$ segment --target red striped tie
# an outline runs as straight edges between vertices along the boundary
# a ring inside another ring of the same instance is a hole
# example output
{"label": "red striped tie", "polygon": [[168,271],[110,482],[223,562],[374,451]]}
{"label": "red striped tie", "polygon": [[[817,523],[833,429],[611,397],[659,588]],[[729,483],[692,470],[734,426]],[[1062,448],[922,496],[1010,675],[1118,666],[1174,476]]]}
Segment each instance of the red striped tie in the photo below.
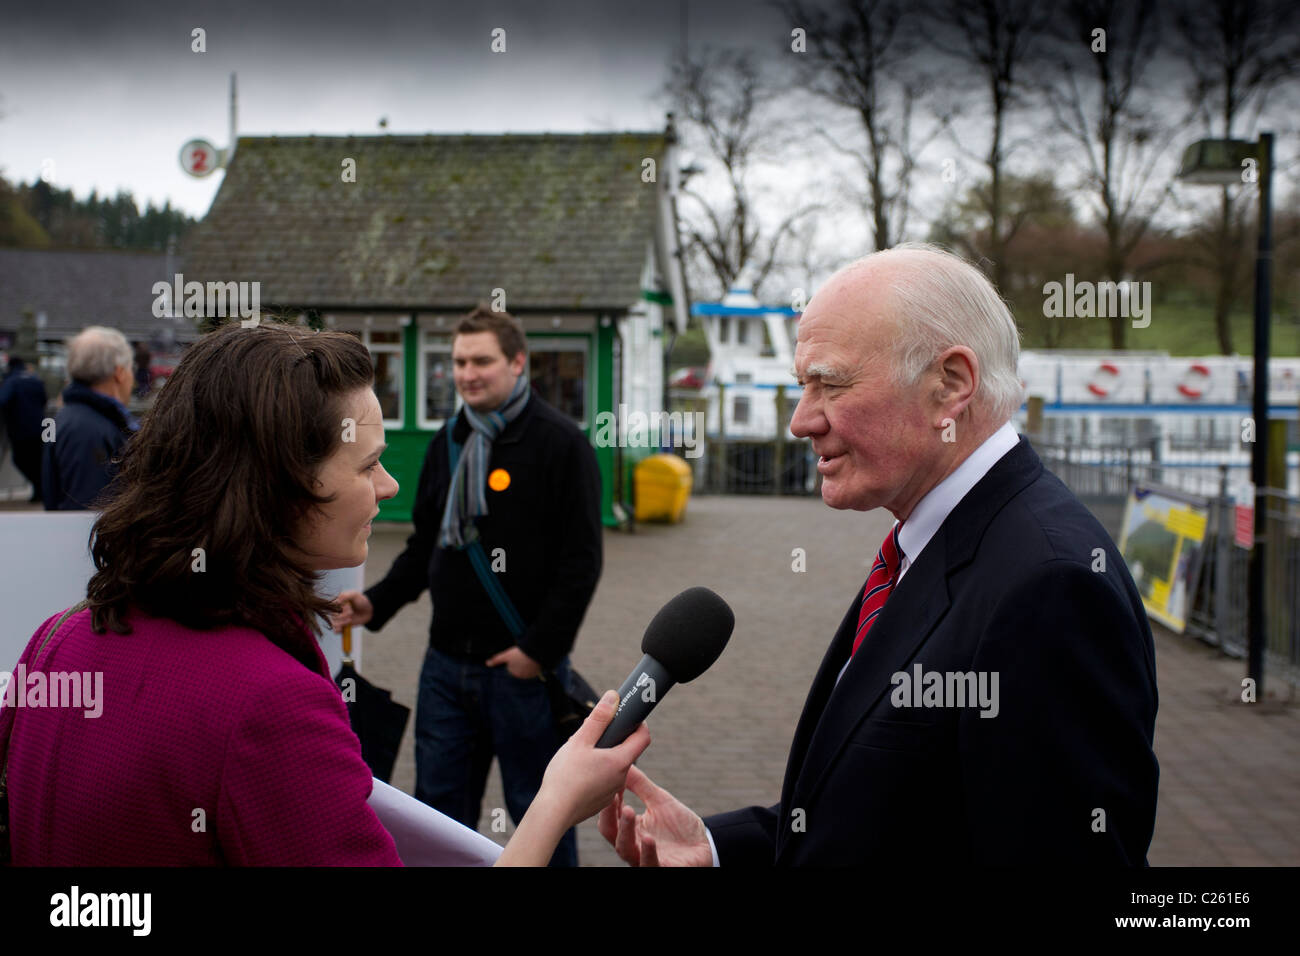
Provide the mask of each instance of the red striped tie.
{"label": "red striped tie", "polygon": [[902,552],[897,540],[901,522],[894,526],[883,542],[865,586],[857,630],[851,656],[858,650],[882,609],[896,581],[901,562]]}

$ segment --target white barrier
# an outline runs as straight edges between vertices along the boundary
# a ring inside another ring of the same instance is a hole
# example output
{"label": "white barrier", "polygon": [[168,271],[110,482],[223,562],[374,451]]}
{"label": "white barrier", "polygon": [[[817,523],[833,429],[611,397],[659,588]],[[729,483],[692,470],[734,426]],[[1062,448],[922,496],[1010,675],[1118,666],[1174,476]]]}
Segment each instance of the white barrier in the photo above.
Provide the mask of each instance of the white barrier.
{"label": "white barrier", "polygon": [[[1250,356],[1183,357],[1146,353],[1098,352],[1079,354],[1026,350],[1021,354],[1018,372],[1029,396],[1040,396],[1049,404],[1108,406],[1158,405],[1194,409],[1200,406],[1249,406],[1252,400],[1253,360]],[[1270,358],[1269,405],[1293,410],[1300,399],[1300,358]]]}
{"label": "white barrier", "polygon": [[1095,358],[1061,360],[1061,400],[1066,403],[1137,404],[1145,401],[1145,381],[1148,359],[1143,356],[1100,356]]}
{"label": "white barrier", "polygon": [[[98,512],[83,511],[75,512],[23,512],[0,515],[0,574],[5,622],[0,632],[0,670],[12,670],[28,641],[43,621],[84,598],[86,586],[95,569],[88,548],[89,536]],[[318,592],[332,597],[345,589],[361,589],[364,581],[364,566],[324,572]],[[322,622],[321,645],[333,674],[341,664],[341,636],[328,629],[327,622]],[[359,671],[362,667],[362,628],[353,628],[353,657]]]}
{"label": "white barrier", "polygon": [[1253,371],[1250,358],[1219,357],[1176,358],[1169,357],[1152,370],[1151,401],[1155,404],[1212,405],[1229,405],[1244,401],[1249,404],[1250,397],[1248,384]]}

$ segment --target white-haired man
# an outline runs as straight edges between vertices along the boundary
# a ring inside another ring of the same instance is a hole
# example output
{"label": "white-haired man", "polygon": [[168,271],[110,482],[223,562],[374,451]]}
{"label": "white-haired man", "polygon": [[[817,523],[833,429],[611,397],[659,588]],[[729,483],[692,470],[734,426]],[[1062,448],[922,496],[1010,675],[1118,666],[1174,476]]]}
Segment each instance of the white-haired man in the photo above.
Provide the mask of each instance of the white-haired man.
{"label": "white-haired man", "polygon": [[794,372],[805,388],[790,429],[813,440],[825,502],[836,509],[887,509],[896,517],[863,588],[855,595],[810,690],[792,745],[779,804],[700,818],[634,768],[627,784],[647,805],[641,817],[618,799],[601,814],[600,830],[630,864],[781,865],[1104,863],[1143,866],[1154,826],[1158,769],[1152,746],[1157,697],[1152,636],[1134,583],[1107,532],[1039,460],[1008,422],[1021,402],[1015,320],[982,272],[934,246],[909,245],[874,254],[841,270],[819,290],[799,322]]}
{"label": "white-haired man", "polygon": [[68,343],[67,368],[71,382],[62,392],[63,406],[55,418],[53,439],[44,446],[42,470],[42,494],[46,511],[89,509],[117,472],[114,460],[138,424],[126,406],[135,383],[133,352],[124,335],[116,329],[90,325]]}

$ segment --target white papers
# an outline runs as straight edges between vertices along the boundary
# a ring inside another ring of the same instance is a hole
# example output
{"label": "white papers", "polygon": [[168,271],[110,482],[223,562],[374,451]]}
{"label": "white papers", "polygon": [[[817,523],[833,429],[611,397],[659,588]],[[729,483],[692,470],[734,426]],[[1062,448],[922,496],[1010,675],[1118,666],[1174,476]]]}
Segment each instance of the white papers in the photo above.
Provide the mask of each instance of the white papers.
{"label": "white papers", "polygon": [[491,866],[502,852],[502,847],[485,837],[401,791],[375,779],[368,803],[393,838],[398,854],[405,866]]}

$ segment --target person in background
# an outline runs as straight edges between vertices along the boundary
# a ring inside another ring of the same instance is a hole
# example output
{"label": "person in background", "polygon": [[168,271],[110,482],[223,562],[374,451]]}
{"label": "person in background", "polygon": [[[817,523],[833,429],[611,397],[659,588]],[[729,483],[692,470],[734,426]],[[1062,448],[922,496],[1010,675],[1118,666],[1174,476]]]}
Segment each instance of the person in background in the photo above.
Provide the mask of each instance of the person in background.
{"label": "person in background", "polygon": [[151,368],[152,355],[146,343],[142,341],[136,341],[133,345],[134,353],[136,384],[135,394],[139,397],[147,397],[150,391],[152,379]]}
{"label": "person in background", "polygon": [[67,368],[71,382],[62,392],[63,407],[55,417],[54,440],[44,444],[42,474],[42,494],[46,510],[82,510],[91,508],[117,472],[115,461],[130,434],[140,426],[127,408],[135,382],[132,349],[119,330],[90,325],[68,343]]}
{"label": "person in background", "polygon": [[30,502],[42,501],[42,455],[41,426],[47,402],[47,392],[41,379],[27,368],[22,358],[13,355],[8,362],[8,373],[0,387],[0,407],[12,449],[14,463],[19,472],[34,486]]}

